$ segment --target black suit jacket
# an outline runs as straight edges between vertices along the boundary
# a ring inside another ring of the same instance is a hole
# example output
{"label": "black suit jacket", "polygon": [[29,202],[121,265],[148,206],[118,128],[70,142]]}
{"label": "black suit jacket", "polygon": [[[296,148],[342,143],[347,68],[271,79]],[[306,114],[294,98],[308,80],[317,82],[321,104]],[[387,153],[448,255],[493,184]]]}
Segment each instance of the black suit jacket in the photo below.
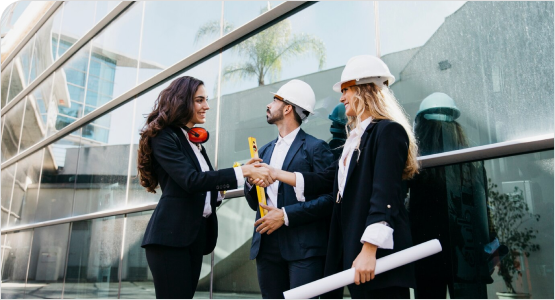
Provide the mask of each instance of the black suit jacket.
{"label": "black suit jacket", "polygon": [[[404,193],[402,175],[408,155],[409,139],[403,127],[397,123],[389,120],[373,121],[366,129],[361,139],[359,150],[353,153],[347,175],[343,198],[339,204],[335,202],[333,212],[330,230],[330,236],[325,271],[326,276],[351,268],[353,262],[361,251],[363,245],[360,241],[367,226],[385,220],[393,229],[394,249],[390,250],[378,248],[376,255],[377,259],[412,246],[408,215],[404,205]],[[415,287],[413,264],[404,266],[376,276],[371,282],[352,287],[363,289],[375,289],[393,286],[408,287]],[[338,187],[337,178],[338,162],[322,173],[302,173],[305,180],[305,194],[315,194],[333,191],[334,201],[338,198]]]}
{"label": "black suit jacket", "polygon": [[173,128],[167,127],[160,131],[157,136],[150,140],[153,159],[153,169],[158,179],[162,192],[160,200],[150,219],[143,238],[142,247],[153,244],[177,247],[185,247],[189,245],[196,239],[201,223],[207,191],[211,191],[211,198],[212,214],[208,217],[207,240],[203,251],[204,255],[210,253],[215,248],[218,232],[216,210],[217,204],[217,190],[237,189],[237,182],[234,170],[231,168],[214,171],[203,147],[201,151],[211,171],[202,172],[199,162],[188,141],[180,128]]}
{"label": "black suit jacket", "polygon": [[[280,251],[283,258],[289,261],[303,259],[315,256],[322,256],[326,255],[328,236],[329,220],[332,211],[333,201],[331,194],[314,195],[305,197],[305,202],[298,202],[293,187],[279,182],[278,191],[277,208],[285,207],[289,222],[289,226],[284,225],[272,234],[278,235]],[[333,155],[329,147],[325,142],[305,133],[302,129],[300,129],[285,158],[282,169],[291,172],[323,172],[333,161]],[[245,183],[245,195],[250,207],[257,212],[256,221],[260,218],[258,199],[255,186],[250,191]],[[261,147],[258,153],[265,163],[269,164],[277,139]],[[254,229],[250,254],[250,259],[255,259],[259,251],[261,235]]]}

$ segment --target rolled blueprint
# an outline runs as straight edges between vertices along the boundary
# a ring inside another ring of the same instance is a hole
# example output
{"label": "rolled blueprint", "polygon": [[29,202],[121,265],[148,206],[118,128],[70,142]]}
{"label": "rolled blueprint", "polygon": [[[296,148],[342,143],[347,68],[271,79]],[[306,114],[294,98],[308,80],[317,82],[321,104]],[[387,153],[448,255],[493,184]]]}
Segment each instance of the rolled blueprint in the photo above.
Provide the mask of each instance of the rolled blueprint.
{"label": "rolled blueprint", "polygon": [[[355,273],[355,269],[353,268],[347,270],[301,286],[284,292],[285,299],[308,299],[354,283]],[[375,275],[382,273],[418,260],[432,255],[442,251],[441,245],[437,239],[434,239],[381,258],[376,261]]]}

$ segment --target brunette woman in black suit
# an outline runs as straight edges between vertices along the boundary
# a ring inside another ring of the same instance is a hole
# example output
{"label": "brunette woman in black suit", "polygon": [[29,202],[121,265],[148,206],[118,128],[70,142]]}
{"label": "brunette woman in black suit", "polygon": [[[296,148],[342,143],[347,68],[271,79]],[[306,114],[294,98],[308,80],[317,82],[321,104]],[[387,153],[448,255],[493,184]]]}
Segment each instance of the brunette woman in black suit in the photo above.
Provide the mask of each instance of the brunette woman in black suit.
{"label": "brunette woman in black suit", "polygon": [[[412,246],[408,215],[404,205],[404,190],[402,181],[412,177],[418,170],[417,157],[417,148],[412,129],[404,112],[388,87],[395,80],[381,59],[368,55],[352,57],[347,64],[342,74],[341,81],[334,86],[334,90],[343,93],[339,101],[344,104],[348,121],[347,128],[349,132],[341,157],[331,166],[322,173],[302,173],[298,179],[294,173],[272,169],[272,177],[303,190],[305,195],[309,195],[333,192],[335,203],[331,223],[325,269],[325,277],[353,267],[356,269],[354,283],[348,287],[353,298],[410,298],[409,288],[416,287],[412,263],[386,272],[374,278],[376,259],[402,250]],[[324,297],[342,298],[342,289],[324,295]],[[263,186],[263,182],[254,182]]]}
{"label": "brunette woman in black suit", "polygon": [[245,176],[262,179],[267,185],[273,182],[267,169],[254,167],[249,164],[244,166],[214,171],[202,143],[207,140],[208,134],[204,129],[193,126],[204,123],[209,106],[204,85],[202,81],[192,77],[185,76],[176,79],[160,93],[141,133],[138,152],[138,170],[141,185],[154,194],[156,188],[159,184],[163,194],[147,226],[142,244],[146,251],[147,262],[152,273],[157,298],[193,298],[199,279],[203,256],[212,252],[215,247],[218,233],[216,210],[223,198],[218,191],[234,189],[243,185]]}

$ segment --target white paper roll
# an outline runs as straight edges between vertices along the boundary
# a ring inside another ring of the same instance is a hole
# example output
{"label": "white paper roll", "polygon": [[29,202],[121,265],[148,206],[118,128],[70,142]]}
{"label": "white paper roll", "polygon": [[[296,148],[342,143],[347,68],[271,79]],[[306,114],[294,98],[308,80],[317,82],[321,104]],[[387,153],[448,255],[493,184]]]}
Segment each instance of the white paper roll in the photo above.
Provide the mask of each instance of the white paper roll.
{"label": "white paper roll", "polygon": [[[355,273],[355,269],[353,268],[347,270],[301,286],[284,292],[285,299],[308,299],[354,283]],[[381,258],[376,261],[375,275],[379,274],[404,265],[432,255],[442,251],[441,245],[437,239],[434,239]]]}

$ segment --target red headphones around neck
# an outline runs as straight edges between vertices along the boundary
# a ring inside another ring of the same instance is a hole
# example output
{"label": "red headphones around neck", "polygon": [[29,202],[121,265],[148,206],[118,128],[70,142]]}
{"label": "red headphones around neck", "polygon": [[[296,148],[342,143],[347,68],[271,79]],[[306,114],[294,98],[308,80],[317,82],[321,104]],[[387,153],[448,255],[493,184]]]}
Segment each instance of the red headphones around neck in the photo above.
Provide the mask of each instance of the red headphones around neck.
{"label": "red headphones around neck", "polygon": [[207,142],[209,138],[209,132],[205,129],[201,127],[194,127],[190,128],[186,126],[182,127],[186,132],[187,130],[189,140],[194,143],[198,143],[201,144]]}

